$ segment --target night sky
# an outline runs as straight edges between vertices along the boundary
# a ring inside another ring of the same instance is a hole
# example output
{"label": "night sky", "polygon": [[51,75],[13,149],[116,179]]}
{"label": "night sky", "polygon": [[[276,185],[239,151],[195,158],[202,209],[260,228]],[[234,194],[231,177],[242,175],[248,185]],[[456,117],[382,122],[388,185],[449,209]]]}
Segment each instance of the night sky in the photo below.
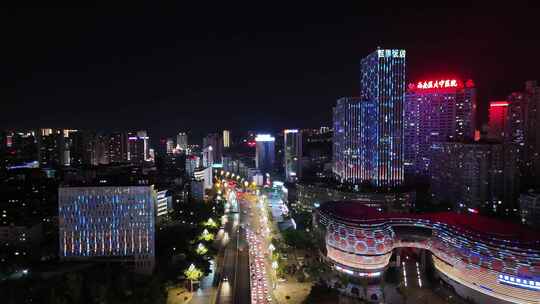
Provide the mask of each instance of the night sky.
{"label": "night sky", "polygon": [[369,6],[330,6],[331,0],[322,5],[311,2],[300,4],[252,1],[250,5],[221,1],[218,6],[209,1],[190,1],[199,5],[186,5],[181,1],[113,4],[109,1],[89,7],[3,9],[0,66],[1,127],[62,127],[102,129],[148,129],[152,136],[172,135],[182,129],[198,133],[224,129],[276,130],[287,127],[313,127],[330,124],[332,107],[338,97],[359,95],[359,60],[379,46],[386,48],[406,48],[408,79],[413,81],[426,77],[460,76],[473,78],[479,88],[480,102],[503,98],[512,91],[520,90],[527,79],[540,79],[540,9],[526,2],[511,1],[500,7],[492,6],[434,7],[442,1],[431,1],[428,6],[411,7],[414,1],[401,1],[403,7],[393,6],[381,7],[383,1],[371,1]]}

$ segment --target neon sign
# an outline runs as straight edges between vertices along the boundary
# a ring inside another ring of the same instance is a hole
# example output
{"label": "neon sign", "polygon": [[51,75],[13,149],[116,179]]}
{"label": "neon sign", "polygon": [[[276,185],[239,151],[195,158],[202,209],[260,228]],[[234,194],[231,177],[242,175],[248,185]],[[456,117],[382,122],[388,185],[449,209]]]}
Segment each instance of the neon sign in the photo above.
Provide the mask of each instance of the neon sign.
{"label": "neon sign", "polygon": [[410,83],[408,86],[409,90],[416,91],[429,91],[436,90],[455,89],[459,89],[464,87],[469,88],[473,88],[475,83],[471,80],[468,80],[464,83],[460,80],[453,78],[449,78],[451,79],[431,80],[420,81],[416,83]]}
{"label": "neon sign", "polygon": [[455,79],[445,79],[447,80],[423,81],[417,82],[416,89],[420,89],[447,88],[458,88],[459,84],[457,80]]}

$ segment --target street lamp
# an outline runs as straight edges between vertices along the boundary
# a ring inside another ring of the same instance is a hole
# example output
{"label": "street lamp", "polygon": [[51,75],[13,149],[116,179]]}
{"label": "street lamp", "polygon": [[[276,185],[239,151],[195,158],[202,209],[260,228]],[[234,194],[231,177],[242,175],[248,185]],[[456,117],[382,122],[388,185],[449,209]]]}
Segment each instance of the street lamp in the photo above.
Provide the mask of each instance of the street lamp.
{"label": "street lamp", "polygon": [[188,278],[190,281],[190,290],[192,293],[193,289],[193,281],[197,281],[201,278],[203,274],[201,270],[197,269],[193,263],[192,263],[189,267],[184,273],[187,279]]}
{"label": "street lamp", "polygon": [[197,254],[202,255],[206,254],[208,251],[208,249],[201,243],[199,243],[196,250]]}

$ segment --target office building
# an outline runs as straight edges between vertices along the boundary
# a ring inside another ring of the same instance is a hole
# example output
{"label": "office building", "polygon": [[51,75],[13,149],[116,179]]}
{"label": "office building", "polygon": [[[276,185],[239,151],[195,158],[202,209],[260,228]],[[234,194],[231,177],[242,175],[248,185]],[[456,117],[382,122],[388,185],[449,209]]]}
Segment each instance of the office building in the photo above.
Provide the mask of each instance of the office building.
{"label": "office building", "polygon": [[152,186],[114,186],[110,187],[59,187],[59,254],[61,259],[78,261],[95,260],[116,261],[134,267],[134,270],[145,273],[151,273],[154,267],[155,259],[155,192]]}
{"label": "office building", "polygon": [[172,154],[175,148],[173,139],[171,138],[167,138],[166,141],[166,153],[168,154]]}
{"label": "office building", "polygon": [[229,148],[231,144],[231,134],[229,130],[223,130],[223,147],[225,148]]}
{"label": "office building", "polygon": [[206,150],[210,155],[206,158],[213,161],[207,165],[210,166],[214,163],[221,163],[222,159],[223,151],[223,139],[216,133],[211,133],[203,138],[203,151]]}
{"label": "office building", "polygon": [[108,135],[107,154],[109,163],[116,163],[125,162],[127,159],[127,149],[128,141],[125,133],[120,132],[116,132]]}
{"label": "office building", "polygon": [[436,203],[448,203],[453,205],[456,210],[473,210],[477,211],[482,208],[487,211],[492,211],[496,213],[506,213],[506,208],[513,203],[505,200],[505,181],[503,173],[505,169],[504,150],[502,144],[490,142],[441,142],[432,144],[432,171],[430,169],[432,197]]}
{"label": "office building", "polygon": [[52,129],[39,129],[37,133],[38,160],[40,164],[40,167],[51,168],[57,168],[62,166],[69,165],[69,146],[65,139],[63,130],[59,129]]}
{"label": "office building", "polygon": [[365,157],[366,153],[362,152],[361,139],[362,123],[361,102],[359,98],[351,97],[344,97],[337,100],[336,105],[333,110],[333,125],[334,130],[333,137],[333,172],[336,178],[343,183],[359,184],[363,181],[361,178],[361,169],[366,161],[361,155]]}
{"label": "office building", "polygon": [[367,181],[373,186],[383,188],[389,188],[400,186],[403,182],[404,177],[403,158],[403,107],[406,87],[405,80],[406,54],[405,50],[391,49],[379,49],[361,60],[361,114],[362,118],[361,127],[361,158],[364,163],[361,167],[361,179]]}
{"label": "office building", "polygon": [[192,199],[194,199],[200,201],[204,200],[205,196],[205,194],[204,181],[202,180],[198,181],[194,179],[192,179],[190,185],[191,195]]}
{"label": "office building", "polygon": [[183,132],[179,132],[177,136],[177,145],[182,151],[186,151],[188,147],[188,138],[187,133]]}
{"label": "office building", "polygon": [[207,189],[211,189],[213,185],[213,181],[212,176],[213,178],[212,171],[212,167],[200,167],[195,169],[194,174],[194,179],[197,181],[203,181],[204,183],[204,188]]}
{"label": "office building", "polygon": [[333,173],[339,181],[358,184],[366,183],[374,187],[387,189],[399,186],[403,183],[404,175],[403,148],[403,107],[405,95],[405,78],[406,54],[405,50],[389,49],[378,49],[361,60],[361,91],[360,98],[343,98],[338,101],[334,110],[334,156]]}
{"label": "office building", "polygon": [[473,138],[475,130],[476,92],[473,80],[447,79],[426,80],[409,84],[404,110],[404,136],[405,170],[408,176],[428,176],[430,163],[430,148],[433,143],[454,140],[460,141]]}
{"label": "office building", "polygon": [[504,141],[506,137],[505,133],[508,129],[507,125],[508,119],[508,111],[509,103],[506,101],[491,101],[489,105],[488,113],[489,117],[488,130],[488,137],[491,139],[496,140],[500,142]]}
{"label": "office building", "polygon": [[169,214],[173,212],[172,195],[170,191],[166,190],[159,190],[161,191],[156,191],[156,201],[155,212],[156,222],[160,222],[165,220]]}
{"label": "office building", "polygon": [[195,169],[201,165],[200,162],[200,157],[195,155],[190,155],[186,156],[185,168],[186,174],[188,177],[192,177],[195,171]]}
{"label": "office building", "polygon": [[302,173],[301,158],[302,160],[302,137],[300,132],[296,129],[285,129],[284,132],[284,160],[285,176],[287,181],[291,182],[295,182],[301,177]]}
{"label": "office building", "polygon": [[516,92],[511,94],[507,99],[509,103],[508,108],[508,120],[506,138],[507,142],[516,146],[517,150],[518,163],[523,180],[527,187],[535,187],[540,189],[540,92],[540,88],[536,81],[526,81],[524,92]]}
{"label": "office building", "polygon": [[149,159],[149,138],[146,131],[138,131],[136,132],[129,132],[127,136],[127,160],[134,163],[143,163]]}
{"label": "office building", "polygon": [[255,137],[256,145],[256,154],[255,158],[256,162],[256,168],[264,174],[269,174],[273,169],[275,158],[275,138],[268,134],[259,134]]}

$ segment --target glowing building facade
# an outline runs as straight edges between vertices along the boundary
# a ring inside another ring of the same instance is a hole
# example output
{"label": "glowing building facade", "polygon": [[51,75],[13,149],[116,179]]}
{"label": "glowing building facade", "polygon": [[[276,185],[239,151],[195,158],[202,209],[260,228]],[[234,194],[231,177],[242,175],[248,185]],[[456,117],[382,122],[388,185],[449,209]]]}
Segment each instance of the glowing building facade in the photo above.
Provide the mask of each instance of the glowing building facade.
{"label": "glowing building facade", "polygon": [[403,142],[403,109],[406,87],[405,82],[406,50],[388,49],[379,49],[361,60],[361,92],[360,97],[345,97],[338,100],[333,110],[334,133],[333,138],[333,172],[338,181],[356,184],[366,183],[379,188],[393,188],[401,185],[404,179]]}
{"label": "glowing building facade", "polygon": [[426,80],[409,84],[404,109],[405,170],[407,174],[425,176],[429,175],[429,168],[431,161],[429,155],[431,145],[435,142],[443,142],[449,140],[473,139],[475,129],[476,91],[472,80],[463,81],[459,79],[451,78],[447,79]]}
{"label": "glowing building facade", "polygon": [[506,101],[491,101],[489,105],[489,113],[488,111],[489,118],[489,138],[502,142],[504,141],[505,137],[505,133],[507,130],[507,125],[508,107],[509,103]]}
{"label": "glowing building facade", "polygon": [[229,148],[231,143],[230,132],[229,130],[223,130],[223,147],[225,148]]}
{"label": "glowing building facade", "polygon": [[188,147],[188,137],[186,133],[184,132],[180,132],[177,136],[177,140],[176,142],[179,147],[182,151],[186,151]]}
{"label": "glowing building facade", "polygon": [[258,134],[255,139],[256,145],[256,158],[255,156],[256,163],[256,167],[261,173],[265,174],[271,172],[273,168],[275,160],[275,139],[273,136],[266,134]]}
{"label": "glowing building facade", "polygon": [[540,298],[540,239],[534,234],[518,225],[502,222],[477,215],[466,215],[454,213],[412,214],[379,212],[375,209],[359,205],[355,202],[330,202],[322,205],[315,214],[315,222],[323,250],[323,257],[335,270],[357,277],[379,277],[388,265],[394,248],[409,247],[426,250],[431,253],[433,263],[441,278],[455,286],[464,298],[471,294],[464,287],[474,290],[483,296],[482,303],[495,303],[494,299],[515,303],[537,303]]}
{"label": "glowing building facade", "polygon": [[[340,182],[358,184],[362,182],[361,175],[361,169],[365,159],[366,151],[361,150],[361,120],[362,116],[361,111],[361,102],[359,98],[351,97],[344,97],[337,100],[336,105],[333,110],[333,126],[334,130],[333,137],[333,173]],[[365,173],[363,176],[366,177]]]}
{"label": "glowing building facade", "polygon": [[156,196],[152,186],[126,186],[122,187],[59,187],[59,232],[60,258],[64,260],[105,260],[122,262],[140,272],[151,273],[154,267],[155,259],[155,218]]}
{"label": "glowing building facade", "polygon": [[406,87],[405,79],[406,75],[406,51],[401,49],[378,49],[361,60],[361,90],[360,155],[362,162],[360,173],[361,179],[368,182],[374,187],[389,188],[400,186],[403,182],[404,177],[403,156],[403,109]]}
{"label": "glowing building facade", "polygon": [[285,155],[284,159],[285,175],[287,181],[294,182],[298,180],[301,176],[302,168],[301,169],[302,149],[302,134],[296,129],[285,129],[284,132],[284,143]]}

